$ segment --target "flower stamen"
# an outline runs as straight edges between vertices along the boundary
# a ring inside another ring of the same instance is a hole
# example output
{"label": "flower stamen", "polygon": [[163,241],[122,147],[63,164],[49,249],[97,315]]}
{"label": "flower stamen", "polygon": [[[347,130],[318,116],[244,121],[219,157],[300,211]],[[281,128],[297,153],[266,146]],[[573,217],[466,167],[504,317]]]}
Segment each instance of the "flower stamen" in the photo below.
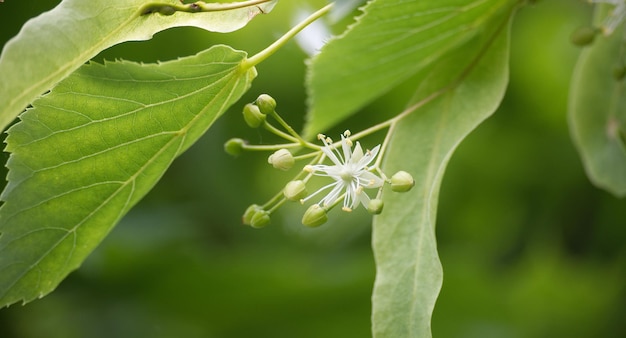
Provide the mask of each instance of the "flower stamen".
{"label": "flower stamen", "polygon": [[369,197],[363,192],[363,188],[379,188],[384,182],[384,180],[372,172],[368,166],[375,158],[380,148],[380,144],[372,150],[366,150],[365,155],[358,141],[352,150],[354,144],[348,137],[351,133],[347,131],[341,135],[341,152],[332,143],[331,139],[321,134],[317,137],[325,144],[321,151],[329,158],[333,165],[318,164],[305,166],[304,170],[318,176],[324,176],[332,178],[334,182],[321,188],[301,201],[304,202],[321,192],[326,190],[332,187],[331,191],[318,203],[326,207],[333,204],[339,199],[343,198],[343,205],[342,210],[350,212],[360,203],[366,207],[369,202]]}

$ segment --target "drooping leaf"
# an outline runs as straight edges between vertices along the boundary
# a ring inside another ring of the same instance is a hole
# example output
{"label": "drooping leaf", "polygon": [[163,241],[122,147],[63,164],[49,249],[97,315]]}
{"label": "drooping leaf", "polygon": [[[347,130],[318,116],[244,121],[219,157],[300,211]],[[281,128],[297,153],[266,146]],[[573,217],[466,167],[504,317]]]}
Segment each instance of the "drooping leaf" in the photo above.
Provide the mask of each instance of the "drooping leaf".
{"label": "drooping leaf", "polygon": [[309,68],[307,87],[310,99],[310,109],[305,132],[309,136],[319,133],[341,121],[406,79],[427,68],[451,50],[467,41],[481,31],[485,20],[510,6],[511,1],[493,0],[469,1],[465,0],[415,1],[373,0],[363,9],[364,13],[350,29],[342,36],[330,41],[312,61]]}
{"label": "drooping leaf", "polygon": [[[571,134],[574,142],[578,149],[589,179],[597,186],[608,191],[617,196],[626,196],[626,87],[623,75],[619,77],[615,72],[623,72],[626,55],[624,48],[624,28],[618,28],[608,37],[598,36],[593,43],[582,51],[577,64],[572,81],[569,101],[569,122]],[[596,22],[603,20],[608,13],[608,6],[598,6],[599,10],[596,14]]]}
{"label": "drooping leaf", "polygon": [[51,292],[68,273],[77,268],[86,257],[101,241],[121,217],[151,189],[174,159],[198,139],[224,111],[247,90],[256,74],[256,69],[241,66],[247,54],[225,46],[216,46],[194,56],[157,64],[141,64],[126,62],[86,65],[58,84],[51,92],[33,103],[33,107],[20,116],[21,122],[8,129],[7,148],[10,152],[8,184],[2,195],[3,205],[0,209],[0,307],[22,300],[26,302]]}
{"label": "drooping leaf", "polygon": [[384,170],[390,174],[402,169],[412,174],[416,182],[415,188],[403,194],[388,191],[384,193],[385,211],[374,219],[373,246],[377,270],[373,298],[373,332],[375,337],[431,337],[431,319],[435,303],[442,284],[443,274],[437,251],[435,227],[439,190],[447,163],[458,144],[479,124],[494,112],[503,97],[508,79],[508,19],[513,9],[509,6],[508,10],[495,13],[482,32],[433,66],[418,91],[415,102],[426,103],[399,121],[393,132],[389,146],[385,155]]}
{"label": "drooping leaf", "polygon": [[[153,34],[171,27],[186,26],[194,26],[216,32],[229,32],[241,28],[257,14],[270,12],[277,0],[242,8],[198,13],[177,12],[171,15],[164,15],[157,13],[145,14],[147,5],[159,3],[181,5],[180,0],[166,0],[153,2],[144,0],[64,0],[54,9],[28,21],[17,35],[4,46],[0,58],[0,130],[4,130],[9,123],[35,99],[101,51],[111,46],[125,41],[150,39]],[[216,9],[233,4],[213,5]]]}

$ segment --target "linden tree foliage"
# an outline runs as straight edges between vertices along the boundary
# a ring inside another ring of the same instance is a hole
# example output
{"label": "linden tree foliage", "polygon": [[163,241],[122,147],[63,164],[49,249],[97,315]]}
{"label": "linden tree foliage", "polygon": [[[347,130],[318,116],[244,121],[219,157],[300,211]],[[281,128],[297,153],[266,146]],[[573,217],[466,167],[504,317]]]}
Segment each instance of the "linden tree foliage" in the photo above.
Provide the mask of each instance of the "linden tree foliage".
{"label": "linden tree foliage", "polygon": [[[201,13],[162,13],[164,4],[144,2],[73,1],[69,0],[26,24],[18,36],[5,46],[0,61],[3,106],[1,117],[5,127],[31,100],[33,106],[20,116],[21,122],[9,129],[6,151],[10,152],[8,183],[1,197],[4,202],[0,210],[0,305],[7,305],[20,301],[27,302],[51,292],[67,274],[78,267],[123,215],[157,182],[172,161],[199,138],[219,116],[248,89],[257,72],[252,65],[244,64],[246,53],[219,45],[194,56],[157,64],[142,64],[127,62],[86,65],[71,73],[88,59],[113,44],[133,39],[146,39],[156,32],[173,26],[192,25],[210,30],[226,32],[240,28],[259,12],[270,11],[273,1],[253,1],[245,6],[216,5]],[[49,58],[44,62],[27,51],[30,46],[39,44],[48,49]],[[70,73],[50,93],[32,101],[37,96]],[[188,8],[171,0],[165,8]],[[96,32],[85,38],[85,31]]]}
{"label": "linden tree foliage", "polygon": [[222,113],[246,91],[256,74],[254,68],[242,69],[241,64],[247,54],[224,46],[216,46],[194,56],[157,64],[141,64],[126,62],[85,65],[57,85],[51,93],[34,102],[33,107],[20,116],[21,122],[9,129],[6,150],[10,152],[8,183],[1,197],[5,202],[0,211],[2,237],[0,237],[0,298],[3,304],[31,300],[49,293],[70,272],[78,267],[87,256],[102,240],[121,217],[151,189],[174,159],[198,139]]}
{"label": "linden tree foliage", "polygon": [[[270,11],[277,0],[245,1],[254,4],[245,6],[219,5],[212,4],[208,11],[196,13],[178,12],[174,15],[160,15],[152,12],[164,11],[168,8],[182,7],[179,0],[150,1],[142,0],[96,0],[92,1],[74,0],[65,0],[52,10],[42,14],[24,25],[18,35],[5,45],[0,56],[0,73],[2,77],[0,84],[0,129],[4,129],[27,105],[101,51],[116,44],[128,41],[150,39],[155,33],[172,27],[193,26],[216,32],[231,32],[242,27],[257,14]],[[33,48],[44,54],[32,52]],[[40,59],[45,55],[45,63]]]}
{"label": "linden tree foliage", "polygon": [[312,60],[308,81],[311,106],[308,118],[307,132],[312,135],[324,130],[353,114],[366,104],[389,91],[406,79],[431,66],[447,53],[452,52],[490,25],[488,21],[494,16],[506,11],[515,1],[497,1],[493,0],[477,1],[454,0],[401,2],[390,0],[371,1],[364,9],[365,14],[358,18],[357,24],[352,27],[340,38],[332,41],[324,47],[323,52]]}
{"label": "linden tree foliage", "polygon": [[[377,270],[373,299],[373,334],[378,337],[430,337],[430,319],[442,281],[442,270],[436,249],[435,222],[439,189],[446,165],[454,150],[464,137],[497,108],[504,93],[508,79],[508,23],[519,1],[461,1],[413,2],[409,4],[380,0],[369,4],[355,26],[341,38],[331,41],[313,62],[310,87],[313,106],[308,127],[316,130],[342,119],[409,76],[424,69],[412,105],[417,104],[419,108],[409,108],[410,114],[398,122],[387,149],[384,166],[386,171],[407,170],[415,177],[416,187],[406,195],[384,194],[386,210],[374,219],[373,247]],[[372,45],[378,46],[373,54],[364,52]],[[342,102],[334,109],[328,109],[332,102]],[[351,57],[336,59],[337,54],[347,54]],[[404,33],[398,34],[398,27],[402,27]],[[331,77],[326,74],[340,74]]]}
{"label": "linden tree foliage", "polygon": [[[28,22],[14,39],[4,46],[0,58],[0,123],[4,130],[19,114],[19,120],[7,130],[8,175],[0,209],[0,307],[30,301],[48,294],[95,249],[118,221],[157,183],[174,159],[195,143],[229,107],[247,91],[257,74],[255,66],[311,21],[328,11],[326,7],[256,56],[219,44],[195,55],[153,64],[123,61],[84,64],[102,50],[124,41],[149,39],[155,33],[175,26],[194,26],[215,32],[230,32],[243,27],[257,14],[270,12],[277,0],[252,0],[229,3],[129,0],[102,1],[64,0],[56,8]],[[303,137],[298,134],[275,112],[276,102],[269,95],[245,106],[247,124],[266,127],[291,142],[288,149],[278,149],[270,158],[271,165],[286,171],[297,162],[291,149],[312,148],[312,165],[305,166],[303,172],[278,197],[297,201],[322,200],[308,209],[301,223],[319,227],[331,216],[327,212],[342,201],[344,212],[363,205],[374,215],[372,245],[377,270],[372,299],[372,332],[374,337],[431,337],[431,317],[443,280],[443,270],[437,251],[435,229],[439,192],[446,166],[460,142],[499,107],[508,82],[509,31],[516,10],[531,0],[456,0],[422,1],[370,0],[360,11],[355,22],[343,34],[331,39],[309,63],[306,85],[310,103]],[[619,196],[626,192],[623,95],[624,59],[623,30],[616,29],[626,7],[622,2],[620,11],[603,8],[595,18],[598,25],[609,19],[611,29],[583,52],[572,84],[569,119],[573,137],[592,181]],[[312,136],[342,124],[376,99],[392,91],[408,91],[413,94],[402,111],[384,113],[392,118],[353,134],[344,132],[339,143],[321,134],[322,147],[311,142]],[[268,225],[274,208],[254,204],[244,213],[243,222],[259,228]],[[306,192],[306,180],[315,173],[335,180],[324,198]],[[387,133],[380,145],[367,150],[352,140],[383,130]],[[238,154],[250,146],[239,138],[227,143],[226,151]],[[401,176],[403,188],[385,186]],[[287,131],[268,127],[273,118]],[[379,194],[363,195],[363,188],[378,189]],[[32,48],[46,52],[45,62]],[[335,165],[321,164],[327,158]]]}

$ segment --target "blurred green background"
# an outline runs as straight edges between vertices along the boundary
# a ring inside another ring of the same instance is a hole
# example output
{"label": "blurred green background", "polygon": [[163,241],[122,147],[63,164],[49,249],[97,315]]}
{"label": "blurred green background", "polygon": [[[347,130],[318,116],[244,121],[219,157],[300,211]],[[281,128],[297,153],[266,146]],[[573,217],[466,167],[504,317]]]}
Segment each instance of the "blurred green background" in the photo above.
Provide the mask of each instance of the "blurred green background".
{"label": "blurred green background", "polygon": [[[222,144],[231,137],[243,137],[254,143],[269,143],[273,139],[267,133],[246,128],[239,112],[244,103],[267,91],[277,99],[281,115],[299,128],[306,109],[304,82],[306,56],[293,41],[258,67],[259,75],[248,95],[217,123],[196,145],[178,159],[150,194],[123,219],[80,269],[70,275],[53,293],[40,300],[0,310],[0,337],[370,337],[370,298],[375,271],[370,245],[370,218],[363,211],[348,215],[333,212],[331,222],[314,231],[300,226],[302,207],[292,206],[279,210],[270,226],[259,231],[241,225],[240,216],[249,204],[264,202],[290,178],[267,167],[265,154],[246,154],[235,159],[223,153]],[[501,108],[461,145],[451,162],[442,187],[437,229],[439,250],[444,270],[444,286],[432,320],[434,337],[626,337],[626,202],[590,186],[568,134],[566,116],[568,84],[579,50],[568,42],[570,33],[579,26],[589,24],[591,7],[580,0],[543,0],[518,12],[512,31],[510,86]],[[253,54],[267,46],[291,26],[295,13],[303,7],[318,8],[324,1],[303,1],[282,1],[270,15],[260,16],[239,32],[223,35],[187,28],[167,30],[148,42],[125,43],[103,52],[95,61],[121,58],[149,62],[193,54],[214,44],[225,43]],[[55,6],[59,1],[29,1],[7,0],[0,4],[0,42],[4,45],[27,19]],[[370,113],[404,105],[391,93],[368,108]],[[46,53],[33,46],[33,53]]]}

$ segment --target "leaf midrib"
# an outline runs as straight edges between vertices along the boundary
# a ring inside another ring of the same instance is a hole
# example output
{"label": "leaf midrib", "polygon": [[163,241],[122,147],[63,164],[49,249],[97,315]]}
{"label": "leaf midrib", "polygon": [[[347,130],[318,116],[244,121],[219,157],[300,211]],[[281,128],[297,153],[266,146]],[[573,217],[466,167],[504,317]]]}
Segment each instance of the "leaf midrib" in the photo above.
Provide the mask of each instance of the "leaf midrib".
{"label": "leaf midrib", "polygon": [[[21,148],[46,139],[51,136],[77,130],[94,124],[112,121],[135,114],[145,109],[151,108],[170,103],[189,97],[214,86],[221,83],[221,81],[216,81],[209,85],[177,97],[155,103],[147,104],[141,102],[130,100],[100,95],[96,95],[85,93],[78,93],[69,91],[61,94],[69,94],[78,96],[95,97],[110,100],[114,100],[132,103],[141,106],[128,112],[109,117],[98,119],[91,119],[90,117],[83,115],[86,118],[90,120],[89,122],[70,128],[60,130],[56,130],[45,136],[20,145]],[[61,108],[50,105],[47,106],[57,109]],[[229,64],[238,65],[238,63],[221,63],[224,64]],[[227,73],[226,70],[215,74]],[[179,81],[176,79],[171,79],[168,81]],[[232,68],[229,72],[233,72]],[[77,114],[81,112],[73,112]]]}
{"label": "leaf midrib", "polygon": [[49,83],[53,79],[57,77],[61,74],[69,72],[72,67],[79,68],[81,60],[85,60],[96,54],[100,51],[110,47],[110,42],[116,34],[125,29],[126,29],[129,24],[138,17],[138,13],[135,13],[115,29],[105,36],[100,42],[95,44],[90,48],[85,49],[82,53],[79,53],[77,57],[71,59],[55,71],[48,74],[49,75],[34,83],[11,100],[8,109],[5,111],[13,111],[18,101],[24,101],[26,97],[36,97],[40,91],[41,92],[40,88],[43,88],[45,83]]}
{"label": "leaf midrib", "polygon": [[[153,156],[133,175],[127,180],[122,183],[119,188],[115,191],[93,211],[71,229],[66,229],[67,233],[58,240],[33,263],[8,286],[0,297],[1,300],[21,279],[35,268],[71,234],[76,236],[78,228],[85,223],[95,214],[104,207],[114,198],[130,184],[132,183],[133,187],[126,202],[116,218],[115,224],[128,208],[134,194],[134,187],[136,178],[166,150],[173,144],[175,140],[180,140],[178,148],[170,162],[179,154],[182,147],[184,146],[188,130],[192,128],[196,121],[202,117],[207,108],[219,96],[219,92],[211,101],[182,128],[175,134],[181,137],[174,137]],[[241,80],[240,76],[233,76],[232,78],[229,82],[234,80],[236,83],[229,88],[233,88],[228,95],[228,97],[218,111],[219,112],[224,110],[225,105],[227,105]],[[60,270],[66,270],[72,255],[68,255],[64,266]],[[234,75],[239,71],[238,67],[235,67],[231,70]],[[21,210],[11,216],[12,217],[25,210]],[[72,246],[72,254],[75,247],[76,246]],[[222,91],[229,87],[226,85]],[[9,247],[10,241],[5,247]],[[35,289],[39,289],[39,283]],[[58,195],[53,198],[60,197]]]}

